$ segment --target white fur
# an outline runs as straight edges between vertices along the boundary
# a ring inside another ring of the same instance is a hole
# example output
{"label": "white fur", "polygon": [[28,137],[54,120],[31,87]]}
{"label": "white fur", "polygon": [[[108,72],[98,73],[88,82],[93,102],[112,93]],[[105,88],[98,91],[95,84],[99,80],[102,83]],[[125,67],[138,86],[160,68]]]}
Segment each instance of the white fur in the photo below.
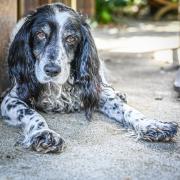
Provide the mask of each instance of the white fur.
{"label": "white fur", "polygon": [[59,51],[58,57],[56,61],[54,63],[60,66],[61,68],[61,73],[55,77],[49,77],[45,74],[44,70],[44,66],[48,63],[48,59],[46,56],[38,58],[41,60],[38,62],[36,62],[35,67],[35,73],[38,80],[38,81],[42,83],[53,82],[61,85],[65,83],[67,80],[70,74],[70,66],[69,62],[73,59],[69,59],[66,54],[65,49],[62,42],[62,38],[63,32],[62,32],[64,24],[65,24],[70,16],[70,14],[66,12],[64,12],[60,13],[56,8],[53,8],[53,9],[55,13],[55,18],[59,25],[59,32],[57,41],[58,41],[57,47],[56,47]]}

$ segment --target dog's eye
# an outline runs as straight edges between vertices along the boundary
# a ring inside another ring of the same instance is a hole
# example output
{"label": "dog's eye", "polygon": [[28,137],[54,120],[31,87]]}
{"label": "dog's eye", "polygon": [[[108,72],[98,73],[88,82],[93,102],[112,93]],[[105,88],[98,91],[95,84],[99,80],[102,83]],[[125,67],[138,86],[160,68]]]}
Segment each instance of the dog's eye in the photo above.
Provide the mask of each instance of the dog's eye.
{"label": "dog's eye", "polygon": [[66,42],[69,44],[74,44],[76,42],[77,38],[73,36],[70,36],[66,37]]}
{"label": "dog's eye", "polygon": [[39,40],[43,40],[46,39],[46,36],[44,32],[38,32],[37,31],[36,36]]}

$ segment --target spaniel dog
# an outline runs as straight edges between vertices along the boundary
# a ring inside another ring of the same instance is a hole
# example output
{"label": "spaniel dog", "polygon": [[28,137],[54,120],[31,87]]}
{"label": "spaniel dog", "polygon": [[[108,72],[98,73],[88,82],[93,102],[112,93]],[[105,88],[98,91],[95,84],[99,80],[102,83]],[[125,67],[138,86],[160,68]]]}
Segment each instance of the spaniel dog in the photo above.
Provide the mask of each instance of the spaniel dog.
{"label": "spaniel dog", "polygon": [[76,12],[72,9],[60,3],[56,3],[43,6],[39,8],[19,21],[12,33],[8,56],[8,60],[9,74],[12,86],[3,99],[1,106],[1,112],[4,119],[8,124],[21,127],[23,132],[23,138],[20,142],[23,147],[32,149],[36,151],[45,153],[50,152],[61,152],[64,147],[64,141],[59,134],[49,128],[45,119],[37,111],[64,113],[78,112],[83,110],[87,119],[91,119],[93,111],[97,111],[120,123],[124,127],[133,130],[137,136],[137,138],[152,141],[170,141],[176,135],[178,126],[175,122],[164,122],[148,118],[138,111],[128,105],[124,97],[113,89],[106,81],[103,74],[103,68],[98,55],[97,50],[88,25],[82,15]]}

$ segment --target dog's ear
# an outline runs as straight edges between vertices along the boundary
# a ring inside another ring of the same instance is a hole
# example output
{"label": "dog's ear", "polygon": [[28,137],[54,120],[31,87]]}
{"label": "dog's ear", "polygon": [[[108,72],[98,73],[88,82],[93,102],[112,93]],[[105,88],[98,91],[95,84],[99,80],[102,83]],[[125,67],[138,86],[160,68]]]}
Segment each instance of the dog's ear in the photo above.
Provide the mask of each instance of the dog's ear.
{"label": "dog's ear", "polygon": [[12,82],[13,84],[16,83],[18,92],[19,98],[27,102],[29,98],[34,97],[34,99],[37,95],[35,94],[37,90],[37,88],[36,90],[38,84],[37,80],[35,76],[34,68],[35,64],[35,60],[32,54],[31,43],[32,45],[31,32],[31,21],[27,18],[21,27],[16,34],[10,46],[8,56],[9,75]]}
{"label": "dog's ear", "polygon": [[92,115],[92,111],[93,111],[95,107],[97,107],[99,102],[100,84],[101,78],[100,80],[99,69],[99,60],[96,47],[93,39],[91,34],[89,25],[87,23],[83,22],[81,26],[82,41],[81,42],[77,50],[78,52],[75,61],[76,65],[75,78],[79,85],[81,90],[81,97],[84,107],[86,115],[87,118],[90,119]]}

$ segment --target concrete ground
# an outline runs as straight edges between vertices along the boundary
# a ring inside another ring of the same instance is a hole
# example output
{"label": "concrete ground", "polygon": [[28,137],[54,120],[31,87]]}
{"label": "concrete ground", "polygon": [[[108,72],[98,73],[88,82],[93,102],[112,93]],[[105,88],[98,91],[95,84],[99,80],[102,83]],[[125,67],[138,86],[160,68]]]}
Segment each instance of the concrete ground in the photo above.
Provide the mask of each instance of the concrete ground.
{"label": "concrete ground", "polygon": [[[155,179],[180,180],[180,135],[179,132],[174,142],[168,143],[154,143],[139,141],[130,136],[129,132],[123,130],[120,125],[107,119],[104,115],[95,114],[93,119],[90,123],[85,119],[84,114],[79,114],[51,115],[44,115],[50,127],[61,135],[66,140],[67,148],[62,154],[39,154],[35,152],[24,150],[20,147],[15,147],[14,145],[19,136],[19,130],[6,125],[0,120],[0,180],[35,180],[42,179],[59,180],[63,179],[72,180],[106,180]],[[133,23],[126,27],[105,29],[96,30],[94,33],[97,45],[101,56],[105,60],[108,70],[106,73],[115,88],[120,91],[127,94],[128,99],[128,103],[143,112],[148,116],[160,119],[163,121],[175,121],[180,123],[180,100],[172,87],[175,75],[175,71],[168,71],[164,70],[171,64],[171,51],[155,51],[159,49],[167,48],[167,46],[176,46],[178,42],[177,36],[179,27],[177,22],[169,23]]]}

